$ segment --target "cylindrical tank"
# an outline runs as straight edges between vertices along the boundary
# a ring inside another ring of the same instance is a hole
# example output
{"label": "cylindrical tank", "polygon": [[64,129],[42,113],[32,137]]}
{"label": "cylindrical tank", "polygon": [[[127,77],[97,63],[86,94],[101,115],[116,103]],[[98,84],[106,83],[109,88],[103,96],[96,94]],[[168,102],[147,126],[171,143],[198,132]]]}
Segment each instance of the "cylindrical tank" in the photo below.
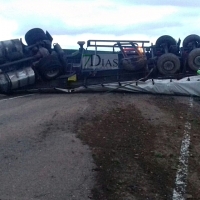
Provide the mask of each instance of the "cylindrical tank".
{"label": "cylindrical tank", "polygon": [[36,83],[35,82],[35,74],[32,68],[30,67],[25,67],[27,68],[22,68],[18,70],[13,71],[6,73],[4,73],[0,74],[0,93],[8,93],[13,90],[16,89]]}
{"label": "cylindrical tank", "polygon": [[18,60],[22,58],[23,58],[23,50],[21,41],[18,39],[12,39],[14,40],[10,40],[0,41],[0,64],[1,64],[7,61],[13,61]]}

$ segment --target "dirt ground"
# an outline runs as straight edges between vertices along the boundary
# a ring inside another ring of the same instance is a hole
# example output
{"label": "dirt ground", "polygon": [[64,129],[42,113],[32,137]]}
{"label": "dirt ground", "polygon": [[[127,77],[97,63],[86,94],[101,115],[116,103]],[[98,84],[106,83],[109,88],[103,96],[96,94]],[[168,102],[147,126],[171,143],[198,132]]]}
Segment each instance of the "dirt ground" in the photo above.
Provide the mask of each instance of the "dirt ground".
{"label": "dirt ground", "polygon": [[[99,200],[166,200],[171,199],[176,185],[176,175],[179,168],[179,160],[183,138],[186,132],[186,125],[190,124],[191,128],[189,132],[190,138],[189,159],[186,191],[184,195],[184,199],[200,199],[200,136],[199,132],[200,126],[200,99],[196,98],[126,93],[107,93],[58,94],[37,95],[11,98],[4,97],[0,98],[1,105],[0,122],[1,139],[0,144],[0,158],[1,162],[0,169],[1,178],[0,199],[39,199],[44,200],[48,199]],[[191,108],[191,98],[193,103]]]}
{"label": "dirt ground", "polygon": [[158,95],[127,94],[119,93],[117,94],[104,93],[100,94],[91,95],[89,99],[89,106],[84,110],[79,118],[75,123],[75,131],[84,143],[89,145],[91,149],[93,157],[97,167],[93,169],[97,174],[97,182],[92,191],[93,196],[91,198],[95,200],[145,200],[143,199],[153,200],[172,199],[173,190],[175,186],[175,182],[176,174],[179,162],[180,149],[185,129],[185,124],[188,120],[191,126],[190,134],[191,138],[187,188],[186,189],[185,199],[200,199],[200,136],[199,132],[200,128],[200,100],[197,98],[193,98],[193,108],[189,108],[189,97],[178,97]]}

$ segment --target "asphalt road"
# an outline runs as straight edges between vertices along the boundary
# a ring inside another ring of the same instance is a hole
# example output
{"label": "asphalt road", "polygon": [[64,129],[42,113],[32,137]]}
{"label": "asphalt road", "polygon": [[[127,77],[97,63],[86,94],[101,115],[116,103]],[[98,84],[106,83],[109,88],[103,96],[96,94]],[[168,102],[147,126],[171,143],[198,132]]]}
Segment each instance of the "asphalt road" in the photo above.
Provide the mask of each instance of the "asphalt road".
{"label": "asphalt road", "polygon": [[89,147],[81,143],[73,132],[73,123],[79,115],[84,112],[88,105],[87,99],[87,95],[45,94],[36,94],[20,97],[8,97],[0,96],[0,186],[0,200],[30,200],[34,199],[47,200],[83,200],[90,199],[90,192],[95,182],[94,179],[95,175],[93,171],[94,165]]}

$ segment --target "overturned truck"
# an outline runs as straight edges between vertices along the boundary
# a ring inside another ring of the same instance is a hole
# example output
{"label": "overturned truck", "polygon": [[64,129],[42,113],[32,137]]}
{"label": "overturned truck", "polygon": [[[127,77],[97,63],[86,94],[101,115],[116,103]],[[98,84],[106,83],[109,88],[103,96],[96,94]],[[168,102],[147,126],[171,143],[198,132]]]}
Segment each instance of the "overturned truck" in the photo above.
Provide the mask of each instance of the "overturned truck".
{"label": "overturned truck", "polygon": [[58,43],[53,43],[53,38],[48,31],[44,32],[41,28],[34,28],[25,33],[26,46],[21,39],[13,39],[0,42],[0,93],[7,94],[18,92],[51,91],[59,91],[70,92],[94,90],[105,90],[116,91],[120,90],[132,92],[145,92],[170,94],[193,95],[200,96],[198,88],[199,82],[199,77],[195,74],[200,68],[200,36],[192,34],[186,37],[183,41],[181,47],[181,40],[176,41],[174,38],[168,35],[164,35],[158,38],[155,44],[150,44],[150,41],[128,40],[87,40],[87,48],[84,48],[85,42],[81,41],[78,42],[78,50],[62,49]]}

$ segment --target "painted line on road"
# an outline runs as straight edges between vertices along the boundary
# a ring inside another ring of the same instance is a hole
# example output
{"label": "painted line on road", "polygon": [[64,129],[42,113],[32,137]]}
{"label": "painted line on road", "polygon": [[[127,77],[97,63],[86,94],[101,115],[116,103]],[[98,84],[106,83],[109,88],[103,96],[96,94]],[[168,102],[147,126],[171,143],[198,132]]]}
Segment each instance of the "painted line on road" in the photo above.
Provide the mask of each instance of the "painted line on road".
{"label": "painted line on road", "polygon": [[[185,198],[187,182],[188,167],[189,153],[190,140],[191,124],[188,119],[186,120],[184,134],[181,146],[180,154],[179,159],[179,164],[178,169],[176,174],[175,187],[173,191],[173,200],[183,200],[187,199]],[[194,98],[190,97],[189,102],[189,109],[188,107],[187,117],[189,116],[190,112],[193,107],[193,99]]]}
{"label": "painted line on road", "polygon": [[11,100],[15,99],[20,98],[31,96],[36,95],[34,94],[27,94],[29,95],[18,96],[10,98],[1,99],[0,101],[4,101]]}

